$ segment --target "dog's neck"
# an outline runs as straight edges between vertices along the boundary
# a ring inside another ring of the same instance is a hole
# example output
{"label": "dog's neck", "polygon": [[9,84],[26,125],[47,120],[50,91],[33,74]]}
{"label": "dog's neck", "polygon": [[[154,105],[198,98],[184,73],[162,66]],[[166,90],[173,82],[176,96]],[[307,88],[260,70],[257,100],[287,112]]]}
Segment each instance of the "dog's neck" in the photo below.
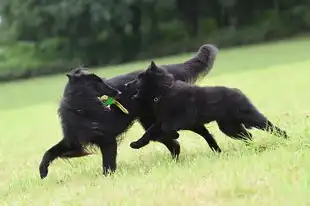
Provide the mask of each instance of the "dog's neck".
{"label": "dog's neck", "polygon": [[77,114],[81,114],[83,111],[87,111],[91,112],[101,108],[102,106],[100,101],[92,91],[86,88],[79,87],[75,87],[70,85],[67,85],[66,90],[65,88],[63,99],[62,98],[63,105],[66,109],[77,112]]}

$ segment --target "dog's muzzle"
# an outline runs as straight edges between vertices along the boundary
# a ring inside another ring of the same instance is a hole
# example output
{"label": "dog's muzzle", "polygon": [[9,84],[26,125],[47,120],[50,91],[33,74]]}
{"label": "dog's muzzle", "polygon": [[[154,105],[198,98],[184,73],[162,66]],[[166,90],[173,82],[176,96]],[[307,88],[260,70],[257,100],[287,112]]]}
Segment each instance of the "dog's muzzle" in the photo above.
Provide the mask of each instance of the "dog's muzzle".
{"label": "dog's muzzle", "polygon": [[129,89],[130,89],[138,83],[138,80],[136,79],[134,80],[133,80],[124,84],[126,90]]}
{"label": "dog's muzzle", "polygon": [[122,93],[121,91],[118,91],[116,96],[114,97],[117,99],[119,99],[121,97]]}
{"label": "dog's muzzle", "polygon": [[140,95],[138,90],[132,97],[132,99],[137,100],[140,98]]}

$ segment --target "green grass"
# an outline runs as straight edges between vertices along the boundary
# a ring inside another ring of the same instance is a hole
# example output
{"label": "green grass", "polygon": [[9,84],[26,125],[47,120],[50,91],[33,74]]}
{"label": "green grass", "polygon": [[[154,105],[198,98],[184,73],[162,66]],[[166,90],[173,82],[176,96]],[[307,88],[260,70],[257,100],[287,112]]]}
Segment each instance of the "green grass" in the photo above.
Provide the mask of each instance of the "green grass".
{"label": "green grass", "polygon": [[[144,134],[138,123],[127,133],[126,138],[119,148],[117,173],[110,177],[101,177],[101,158],[99,154],[92,156],[68,161],[56,160],[50,167],[49,176],[44,181],[39,178],[38,165],[45,150],[60,140],[61,134],[56,109],[64,85],[67,79],[62,75],[17,82],[1,84],[0,89],[1,96],[0,101],[0,129],[1,133],[0,144],[0,206],[9,205],[168,205],[293,205],[309,205],[310,177],[310,95],[309,91],[310,63],[310,39],[300,39],[261,45],[256,45],[220,51],[212,72],[198,84],[205,85],[226,85],[240,88],[251,98],[255,105],[275,123],[286,130],[292,138],[287,140],[259,131],[253,130],[255,140],[249,145],[230,139],[219,132],[215,124],[208,125],[223,150],[221,155],[213,154],[202,138],[190,132],[181,132],[180,140],[182,148],[180,162],[176,163],[172,161],[166,149],[161,144],[153,143],[138,151],[130,149],[129,142]],[[95,71],[108,77],[138,69],[143,69],[149,64],[148,60],[130,64]],[[191,54],[186,54],[169,58],[159,59],[155,62],[166,63],[180,62],[189,58]]]}

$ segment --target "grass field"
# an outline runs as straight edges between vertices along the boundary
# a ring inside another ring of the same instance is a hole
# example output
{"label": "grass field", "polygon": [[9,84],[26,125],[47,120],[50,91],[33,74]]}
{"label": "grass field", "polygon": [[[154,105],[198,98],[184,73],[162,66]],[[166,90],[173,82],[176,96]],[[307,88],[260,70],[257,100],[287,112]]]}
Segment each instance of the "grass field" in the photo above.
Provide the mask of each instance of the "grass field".
{"label": "grass field", "polygon": [[[255,139],[250,146],[231,139],[221,134],[215,124],[208,125],[223,150],[221,155],[213,154],[202,138],[190,132],[181,132],[180,142],[182,147],[180,162],[176,163],[172,161],[167,150],[161,144],[153,143],[138,151],[130,149],[129,142],[139,137],[144,133],[138,123],[126,134],[126,138],[119,148],[117,173],[110,177],[101,177],[101,154],[68,161],[56,160],[50,167],[49,176],[43,180],[39,179],[38,166],[44,152],[61,138],[61,132],[56,111],[61,93],[67,78],[63,75],[10,83],[0,84],[0,129],[1,133],[0,144],[0,206],[11,205],[87,205],[91,206],[108,205],[185,205],[290,205],[310,205],[310,91],[310,39],[295,39],[295,40],[223,50],[219,53],[213,69],[209,75],[198,84],[205,85],[226,85],[240,88],[251,98],[255,105],[275,123],[286,130],[292,139],[286,140],[253,129]],[[144,69],[150,61],[145,61],[95,71],[100,74],[109,77],[137,69]],[[159,63],[174,63],[183,61],[189,58],[191,54],[183,55],[155,60]]]}

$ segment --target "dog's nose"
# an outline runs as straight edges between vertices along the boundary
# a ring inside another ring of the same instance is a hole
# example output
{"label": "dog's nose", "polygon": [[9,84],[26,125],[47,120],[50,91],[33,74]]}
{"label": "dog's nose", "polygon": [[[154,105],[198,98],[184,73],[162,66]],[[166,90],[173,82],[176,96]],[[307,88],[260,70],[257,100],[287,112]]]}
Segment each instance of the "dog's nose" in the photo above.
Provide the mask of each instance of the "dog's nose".
{"label": "dog's nose", "polygon": [[115,98],[121,98],[119,97],[123,94],[122,93],[121,91],[117,91],[117,95],[116,93]]}
{"label": "dog's nose", "polygon": [[125,91],[126,90],[130,89],[129,88],[129,84],[128,83],[124,84]]}

